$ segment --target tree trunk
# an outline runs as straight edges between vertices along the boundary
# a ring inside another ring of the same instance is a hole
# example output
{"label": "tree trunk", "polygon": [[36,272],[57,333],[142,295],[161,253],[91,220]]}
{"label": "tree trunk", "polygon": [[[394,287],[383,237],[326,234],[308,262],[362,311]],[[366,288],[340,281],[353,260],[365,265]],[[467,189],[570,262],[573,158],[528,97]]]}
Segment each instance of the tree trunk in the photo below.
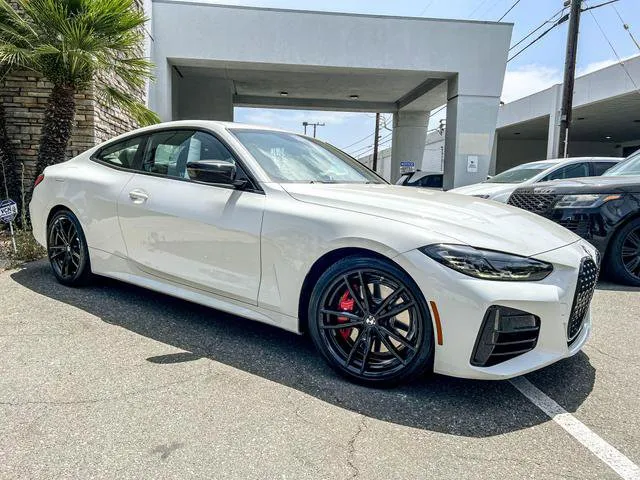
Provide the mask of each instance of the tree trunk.
{"label": "tree trunk", "polygon": [[46,107],[36,167],[36,175],[40,174],[48,166],[56,164],[65,160],[65,154],[72,131],[75,112],[75,89],[69,86],[55,85],[53,88]]}
{"label": "tree trunk", "polygon": [[20,191],[20,181],[18,173],[17,162],[14,150],[6,130],[6,119],[4,107],[0,102],[0,199],[10,198],[19,203],[21,198]]}

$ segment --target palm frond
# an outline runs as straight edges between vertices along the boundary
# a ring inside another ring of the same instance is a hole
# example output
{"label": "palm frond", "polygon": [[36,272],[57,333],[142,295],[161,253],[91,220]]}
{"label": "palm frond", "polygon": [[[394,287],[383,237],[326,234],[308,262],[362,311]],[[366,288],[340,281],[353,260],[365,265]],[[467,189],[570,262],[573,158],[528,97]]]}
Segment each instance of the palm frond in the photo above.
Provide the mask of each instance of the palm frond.
{"label": "palm frond", "polygon": [[152,125],[160,122],[158,115],[147,107],[132,95],[117,88],[109,85],[104,85],[101,89],[97,91],[98,96],[98,100],[110,105],[116,105],[131,115],[136,122],[142,126]]}

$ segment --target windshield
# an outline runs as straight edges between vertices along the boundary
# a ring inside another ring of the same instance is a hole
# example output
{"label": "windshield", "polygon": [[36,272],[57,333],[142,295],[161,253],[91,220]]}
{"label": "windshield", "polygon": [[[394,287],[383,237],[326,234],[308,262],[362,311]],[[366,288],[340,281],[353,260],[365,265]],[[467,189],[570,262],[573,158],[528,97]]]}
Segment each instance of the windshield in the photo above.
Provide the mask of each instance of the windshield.
{"label": "windshield", "polygon": [[603,176],[621,176],[640,175],[640,152],[637,152],[624,161],[618,164],[604,173]]}
{"label": "windshield", "polygon": [[283,183],[386,183],[383,179],[351,157],[332,146],[323,142],[298,135],[284,132],[277,132],[262,130],[251,130],[233,129],[232,132],[247,149],[273,181]]}
{"label": "windshield", "polygon": [[533,162],[514,167],[487,180],[483,183],[521,183],[530,179],[542,172],[557,165],[559,163],[541,162]]}

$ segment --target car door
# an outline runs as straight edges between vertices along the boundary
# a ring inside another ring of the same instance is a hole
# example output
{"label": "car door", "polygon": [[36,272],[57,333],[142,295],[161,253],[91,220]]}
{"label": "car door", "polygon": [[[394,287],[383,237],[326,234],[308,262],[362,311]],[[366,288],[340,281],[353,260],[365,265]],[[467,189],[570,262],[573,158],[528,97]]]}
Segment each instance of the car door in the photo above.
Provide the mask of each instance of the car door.
{"label": "car door", "polygon": [[121,194],[118,203],[119,219],[129,258],[139,268],[149,274],[217,294],[256,304],[260,280],[260,235],[265,197],[253,182],[247,189],[240,190],[228,185],[198,183],[189,179],[187,162],[204,160],[222,160],[235,163],[240,177],[245,177],[250,182],[236,156],[213,134],[195,130],[168,130],[149,134],[141,164]]}

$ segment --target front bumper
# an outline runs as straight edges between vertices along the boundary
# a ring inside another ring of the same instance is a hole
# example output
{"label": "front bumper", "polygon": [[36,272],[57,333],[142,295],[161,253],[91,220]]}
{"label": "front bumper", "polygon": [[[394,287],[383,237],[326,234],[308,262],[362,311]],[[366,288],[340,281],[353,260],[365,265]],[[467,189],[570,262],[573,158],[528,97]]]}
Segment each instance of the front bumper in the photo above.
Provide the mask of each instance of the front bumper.
{"label": "front bumper", "polygon": [[[419,286],[428,302],[434,301],[438,308],[442,333],[442,345],[435,344],[434,361],[434,372],[457,377],[479,379],[507,379],[533,371],[575,354],[580,350],[589,337],[591,329],[590,311],[585,317],[582,329],[574,341],[568,345],[567,327],[577,283],[578,273],[582,259],[586,256],[596,257],[596,249],[584,240],[533,257],[554,264],[554,272],[541,282],[505,282],[481,280],[466,276],[435,262],[416,249],[400,255],[393,259],[408,272]],[[479,367],[471,364],[471,356],[486,312],[493,304],[528,312],[540,318],[540,328],[537,344],[533,350],[493,366]],[[434,321],[434,333],[437,327]]]}

